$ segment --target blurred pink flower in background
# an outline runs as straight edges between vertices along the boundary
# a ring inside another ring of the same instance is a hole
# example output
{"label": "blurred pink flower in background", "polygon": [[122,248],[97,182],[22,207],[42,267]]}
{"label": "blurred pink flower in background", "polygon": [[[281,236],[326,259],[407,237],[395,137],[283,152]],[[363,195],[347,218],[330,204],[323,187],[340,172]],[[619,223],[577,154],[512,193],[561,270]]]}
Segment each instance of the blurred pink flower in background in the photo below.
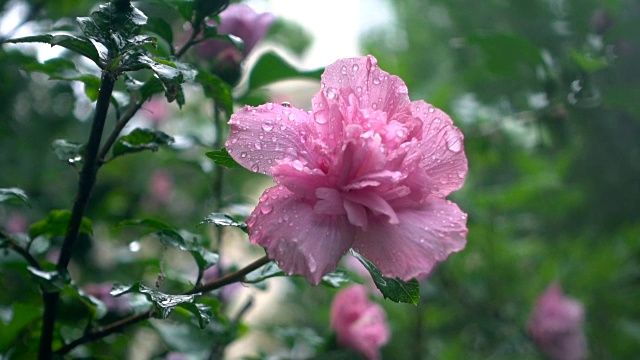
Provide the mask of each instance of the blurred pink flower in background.
{"label": "blurred pink flower in background", "polygon": [[21,214],[11,214],[6,221],[6,226],[7,230],[10,234],[19,233],[26,233],[28,229],[28,224],[27,220],[25,216]]}
{"label": "blurred pink flower in background", "polygon": [[170,174],[165,171],[159,170],[152,173],[149,182],[149,203],[154,205],[161,206],[167,205],[170,201],[172,197],[173,193],[174,183],[172,178]]}
{"label": "blurred pink flower in background", "polygon": [[332,303],[331,310],[331,327],[336,333],[339,344],[346,347],[353,349],[363,354],[369,359],[380,359],[379,349],[388,342],[390,335],[384,310],[377,304],[368,300],[366,288],[360,285],[352,285],[340,291],[335,297]]}
{"label": "blurred pink flower in background", "polygon": [[552,284],[538,299],[528,324],[528,331],[540,350],[553,360],[577,360],[586,358],[587,350],[587,344],[583,329],[584,313],[582,304],[575,300],[564,296],[560,284]]}
{"label": "blurred pink flower in background", "polygon": [[423,101],[410,102],[407,88],[402,80],[379,69],[375,57],[369,56],[340,60],[327,67],[321,79],[321,90],[312,100],[313,113],[269,102],[256,108],[247,106],[233,114],[230,121],[231,129],[226,148],[233,158],[248,169],[273,176],[277,185],[266,190],[248,220],[251,242],[262,245],[285,272],[304,275],[311,283],[318,284],[324,275],[334,270],[343,255],[352,247],[377,266],[385,276],[406,280],[427,275],[437,263],[446,259],[449,254],[462,250],[466,243],[466,214],[445,197],[462,186],[467,172],[467,161],[463,147],[463,135],[453,124],[448,115]]}
{"label": "blurred pink flower in background", "polygon": [[164,97],[153,97],[147,102],[142,106],[142,110],[145,115],[151,120],[154,125],[157,125],[167,118],[169,112],[168,103]]}
{"label": "blurred pink flower in background", "polygon": [[223,68],[233,68],[237,66],[265,36],[275,19],[274,15],[269,13],[258,14],[246,4],[234,4],[229,5],[219,16],[220,20],[217,29],[218,34],[228,34],[237,36],[243,40],[244,46],[242,51],[238,50],[231,42],[220,39],[212,39],[204,41],[195,48],[198,55],[206,59],[213,61]]}

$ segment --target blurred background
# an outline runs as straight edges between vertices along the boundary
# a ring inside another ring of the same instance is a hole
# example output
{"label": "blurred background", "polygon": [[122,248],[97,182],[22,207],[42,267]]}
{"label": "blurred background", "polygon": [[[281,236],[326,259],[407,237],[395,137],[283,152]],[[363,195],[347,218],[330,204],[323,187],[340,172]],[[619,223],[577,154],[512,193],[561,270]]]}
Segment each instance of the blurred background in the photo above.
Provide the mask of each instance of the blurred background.
{"label": "blurred background", "polygon": [[[633,359],[640,352],[640,56],[640,0],[551,0],[513,1],[492,0],[256,1],[246,2],[258,12],[272,12],[276,18],[265,38],[243,63],[244,77],[235,84],[236,106],[273,101],[290,101],[294,106],[310,109],[310,97],[320,88],[317,80],[292,80],[253,88],[245,76],[266,52],[275,51],[303,71],[325,66],[339,58],[370,54],[377,57],[380,68],[405,80],[412,100],[424,100],[446,111],[464,134],[469,171],[465,186],[450,197],[469,215],[468,245],[464,251],[453,255],[422,283],[419,306],[392,303],[375,297],[387,313],[392,338],[381,350],[384,359],[543,359],[526,328],[536,300],[553,282],[584,306],[588,359]],[[102,169],[86,216],[93,219],[95,236],[79,244],[71,271],[80,285],[144,280],[152,284],[161,272],[166,276],[165,289],[193,274],[194,264],[133,230],[112,228],[120,220],[154,217],[213,240],[212,230],[195,226],[216,207],[239,218],[247,216],[270,179],[238,169],[224,171],[224,201],[218,202],[211,195],[215,164],[204,156],[219,138],[211,126],[212,110],[198,85],[187,89],[187,104],[181,109],[160,97],[145,104],[131,126],[158,128],[177,139],[171,148],[124,157]],[[25,65],[60,54],[57,48],[2,44],[0,60],[0,187],[20,187],[29,195],[32,208],[11,204],[0,204],[0,224],[11,233],[22,233],[54,209],[70,209],[77,184],[75,171],[52,152],[50,144],[57,139],[85,142],[93,106],[82,83],[50,80],[46,75],[22,71]],[[277,278],[268,281],[269,298],[244,315],[251,333],[227,349],[227,357],[279,355],[284,358],[307,358],[319,353],[321,339],[329,337],[329,305],[336,291],[307,285],[300,279]],[[0,1],[0,35],[1,39],[73,27],[67,18],[88,15],[95,1]],[[172,352],[187,353],[198,345],[176,344],[177,333],[154,324],[129,330],[133,337],[119,337],[83,350],[87,356],[100,351],[132,357],[165,357]],[[31,285],[18,257],[0,256],[0,287],[0,309],[17,302],[31,309],[41,305],[37,285]],[[222,254],[228,268],[238,267],[263,254],[260,248],[250,246],[241,231],[227,230]],[[246,293],[222,310],[232,314],[264,290],[242,287]],[[53,258],[58,239],[31,249],[41,259]],[[185,338],[204,339],[199,329],[179,327]],[[142,2],[139,6],[148,15],[162,15],[162,9]],[[169,18],[179,42],[182,24],[178,18]],[[208,60],[193,51],[187,60],[206,65]],[[98,70],[79,61],[79,67],[96,74]],[[138,343],[154,344],[137,353]],[[64,314],[68,322],[83,314]]]}

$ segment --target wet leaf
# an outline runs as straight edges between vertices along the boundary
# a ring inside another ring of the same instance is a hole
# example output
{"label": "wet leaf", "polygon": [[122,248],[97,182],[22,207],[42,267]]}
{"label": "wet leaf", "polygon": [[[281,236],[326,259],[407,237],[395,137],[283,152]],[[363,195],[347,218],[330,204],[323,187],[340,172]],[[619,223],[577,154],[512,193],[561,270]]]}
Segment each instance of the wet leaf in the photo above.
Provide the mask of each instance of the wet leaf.
{"label": "wet leaf", "polygon": [[339,288],[345,284],[352,283],[353,279],[345,272],[341,270],[337,270],[324,276],[323,276],[321,284],[328,287],[335,288]]}
{"label": "wet leaf", "polygon": [[286,276],[286,274],[278,267],[277,263],[273,261],[268,263],[259,269],[255,270],[251,273],[247,274],[243,282],[245,283],[254,284],[259,283],[267,279],[274,277]]}
{"label": "wet leaf", "polygon": [[30,207],[31,206],[28,197],[25,192],[21,189],[17,188],[0,188],[0,203],[17,201],[22,203]]}
{"label": "wet leaf", "polygon": [[58,45],[90,59],[99,66],[101,66],[101,61],[97,50],[93,44],[89,39],[82,37],[78,37],[71,35],[54,35],[46,34],[44,35],[39,35],[7,40],[7,42],[14,43],[46,43],[52,46]]}
{"label": "wet leaf", "polygon": [[225,148],[209,152],[208,151],[205,155],[213,160],[215,163],[217,165],[228,168],[239,168],[243,167],[239,164],[230,156]]}
{"label": "wet leaf", "polygon": [[195,81],[202,85],[205,96],[215,101],[216,106],[223,110],[226,114],[230,115],[233,111],[233,101],[231,87],[226,82],[216,75],[208,73],[204,71],[198,71]]}
{"label": "wet leaf", "polygon": [[360,261],[370,273],[378,289],[380,290],[384,297],[398,303],[410,303],[417,306],[420,297],[419,290],[419,284],[417,280],[413,279],[408,282],[405,282],[397,278],[392,278],[384,277],[376,266],[364,257],[353,250],[349,252]]}
{"label": "wet leaf", "polygon": [[58,139],[53,141],[52,146],[54,153],[58,159],[69,163],[74,164],[82,162],[83,158],[83,154],[86,146],[82,144],[71,142],[64,139]]}
{"label": "wet leaf", "polygon": [[246,233],[248,232],[248,228],[246,223],[234,220],[231,216],[221,213],[211,213],[200,222],[199,225],[206,224],[213,224],[217,226],[228,226],[237,227]]}
{"label": "wet leaf", "polygon": [[325,69],[319,69],[307,71],[298,69],[274,52],[267,52],[260,57],[250,72],[249,77],[249,91],[254,90],[258,88],[278,81],[297,78],[304,78],[318,80]]}
{"label": "wet leaf", "polygon": [[139,282],[132,285],[114,284],[110,294],[115,297],[128,293],[137,293],[145,295],[148,301],[152,302],[154,306],[157,310],[156,314],[159,318],[163,319],[167,318],[175,307],[179,306],[187,310],[196,316],[201,327],[204,328],[210,320],[211,316],[210,308],[204,305],[195,303],[195,295],[172,295],[163,293],[152,289]]}
{"label": "wet leaf", "polygon": [[173,32],[170,24],[163,19],[158,17],[153,17],[148,19],[146,26],[147,30],[156,34],[162,38],[171,48],[173,45]]}
{"label": "wet leaf", "polygon": [[[29,229],[29,236],[33,239],[41,235],[44,235],[50,238],[58,236],[63,236],[66,234],[67,228],[71,218],[71,212],[68,210],[52,210],[45,219],[39,221],[31,225]],[[80,226],[80,232],[86,234],[93,235],[92,224],[91,220],[83,216]]]}
{"label": "wet leaf", "polygon": [[27,269],[34,278],[44,292],[58,292],[64,289],[68,285],[71,283],[71,279],[68,272],[50,271],[46,271],[34,268],[35,267],[28,266]]}
{"label": "wet leaf", "polygon": [[139,152],[145,150],[157,151],[161,145],[171,145],[175,140],[170,136],[160,131],[149,129],[136,128],[132,132],[117,139],[112,150],[114,158],[126,154]]}

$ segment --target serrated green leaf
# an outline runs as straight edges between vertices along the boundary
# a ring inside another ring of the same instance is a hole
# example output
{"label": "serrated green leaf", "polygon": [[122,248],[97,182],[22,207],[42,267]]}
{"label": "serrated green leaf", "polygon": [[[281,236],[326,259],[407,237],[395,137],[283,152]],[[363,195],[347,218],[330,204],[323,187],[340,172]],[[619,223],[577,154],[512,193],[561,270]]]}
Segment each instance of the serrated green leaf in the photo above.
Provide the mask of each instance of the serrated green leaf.
{"label": "serrated green leaf", "polygon": [[127,293],[137,293],[144,294],[147,298],[155,307],[158,311],[156,313],[159,318],[163,319],[167,318],[173,309],[177,306],[179,306],[194,314],[197,318],[199,323],[203,328],[210,321],[211,315],[210,308],[204,305],[195,303],[195,294],[189,295],[172,295],[163,293],[152,289],[139,282],[131,285],[114,284],[110,293],[112,296],[117,297]]}
{"label": "serrated green leaf", "polygon": [[46,43],[52,46],[57,45],[65,48],[83,56],[88,58],[101,67],[101,61],[97,50],[94,45],[89,39],[82,37],[78,37],[71,35],[54,35],[47,34],[43,35],[39,35],[7,40],[7,42],[14,43]]}
{"label": "serrated green leaf", "polygon": [[25,192],[21,189],[13,187],[15,188],[0,188],[0,203],[13,201],[17,201],[22,203],[30,207],[31,206],[28,197]]}
{"label": "serrated green leaf", "polygon": [[377,267],[371,262],[358,253],[351,249],[350,253],[360,261],[370,273],[374,282],[385,298],[387,298],[395,302],[402,303],[409,303],[417,305],[420,297],[419,290],[419,284],[417,280],[413,279],[408,282],[405,282],[397,278],[390,278],[383,276]]}
{"label": "serrated green leaf", "polygon": [[246,223],[234,220],[233,218],[228,215],[221,213],[211,213],[200,222],[199,225],[206,224],[213,224],[217,226],[227,226],[238,227],[246,233],[248,232],[248,228]]}
{"label": "serrated green leaf", "polygon": [[[31,225],[29,229],[29,236],[33,239],[41,235],[44,235],[50,238],[58,236],[63,236],[66,234],[67,228],[71,218],[71,212],[68,210],[52,210],[45,219],[39,221]],[[85,217],[81,219],[80,232],[93,235],[92,224],[91,220]]]}
{"label": "serrated green leaf", "polygon": [[35,267],[28,266],[27,269],[34,278],[44,292],[57,292],[64,289],[68,285],[71,283],[71,279],[67,271],[62,272],[56,271],[46,271],[34,268]]}
{"label": "serrated green leaf", "polygon": [[205,155],[213,160],[217,165],[222,166],[228,168],[242,168],[242,166],[235,161],[229,154],[225,148],[209,152],[208,151]]}
{"label": "serrated green leaf", "polygon": [[126,154],[139,152],[145,150],[157,151],[161,145],[171,145],[175,140],[170,136],[160,131],[149,129],[136,128],[132,132],[117,139],[114,145],[112,152],[114,158]]}
{"label": "serrated green leaf", "polygon": [[67,162],[71,164],[81,163],[83,159],[83,154],[85,150],[86,146],[82,144],[71,142],[64,139],[58,139],[53,141],[52,146],[54,153],[58,159]]}
{"label": "serrated green leaf", "polygon": [[233,100],[231,88],[226,82],[216,75],[208,73],[204,71],[198,71],[195,81],[202,85],[206,97],[214,100],[216,105],[226,113],[230,115],[233,111]]}
{"label": "serrated green leaf", "polygon": [[260,57],[250,72],[249,77],[249,91],[254,90],[261,87],[278,81],[297,78],[304,78],[318,80],[325,69],[319,69],[308,71],[301,70],[289,63],[280,56],[274,52],[267,52]]}
{"label": "serrated green leaf", "polygon": [[322,285],[333,288],[339,288],[345,284],[352,283],[353,279],[345,272],[341,270],[337,270],[322,277]]}

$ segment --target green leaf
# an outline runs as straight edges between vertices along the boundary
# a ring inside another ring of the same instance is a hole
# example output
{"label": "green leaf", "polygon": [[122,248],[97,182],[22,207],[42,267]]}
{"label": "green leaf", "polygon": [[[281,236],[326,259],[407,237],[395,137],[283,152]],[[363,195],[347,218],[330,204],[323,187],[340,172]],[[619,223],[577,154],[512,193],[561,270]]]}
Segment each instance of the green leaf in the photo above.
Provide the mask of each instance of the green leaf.
{"label": "green leaf", "polygon": [[165,245],[182,251],[186,251],[190,253],[194,259],[199,270],[198,278],[196,282],[200,281],[203,273],[206,269],[216,264],[219,260],[219,255],[205,248],[199,243],[197,235],[190,233],[186,240],[178,230],[169,225],[157,220],[151,219],[139,219],[137,220],[129,220],[121,222],[117,225],[118,227],[127,226],[144,226]]}
{"label": "green leaf", "polygon": [[209,152],[208,151],[205,155],[213,160],[215,163],[217,165],[228,168],[242,168],[242,166],[235,161],[229,154],[225,148]]}
{"label": "green leaf", "polygon": [[0,203],[7,202],[17,201],[22,203],[30,207],[31,207],[28,197],[25,192],[21,189],[17,188],[0,188]]}
{"label": "green leaf", "polygon": [[114,284],[110,294],[115,297],[128,293],[139,293],[145,295],[148,301],[152,302],[157,310],[156,316],[162,319],[167,318],[173,309],[178,306],[182,307],[195,315],[201,327],[204,328],[210,320],[211,316],[210,308],[204,305],[195,303],[195,295],[172,295],[153,290],[139,282],[132,285]]}
{"label": "green leaf", "polygon": [[384,297],[398,303],[409,303],[417,305],[420,297],[419,290],[419,284],[417,280],[413,279],[408,282],[405,282],[397,278],[390,278],[383,276],[379,270],[375,265],[352,249],[349,252],[360,261],[370,273],[378,289],[380,290]]}
{"label": "green leaf", "polygon": [[353,279],[345,272],[341,270],[337,270],[322,277],[322,285],[329,287],[335,288],[339,288],[345,284],[352,283]]}
{"label": "green leaf", "polygon": [[262,267],[246,275],[246,276],[243,282],[245,283],[254,284],[259,283],[267,279],[274,277],[286,276],[286,274],[278,267],[277,263],[273,261],[268,263]]}
{"label": "green leaf", "polygon": [[58,292],[62,290],[71,283],[71,279],[68,272],[48,271],[40,270],[30,266],[28,266],[27,269],[34,278],[44,292]]}
{"label": "green leaf", "polygon": [[[63,236],[66,234],[67,228],[71,218],[71,212],[68,210],[52,210],[46,218],[31,225],[29,231],[29,236],[33,239],[41,235],[44,235],[50,238],[58,236]],[[92,224],[91,220],[85,217],[81,219],[80,232],[93,235]]]}
{"label": "green leaf", "polygon": [[318,80],[325,69],[319,69],[308,71],[299,70],[274,52],[267,52],[260,57],[250,72],[249,77],[249,91],[254,90],[258,88],[278,81],[296,78],[304,78]]}
{"label": "green leaf", "polygon": [[605,68],[609,66],[609,62],[607,61],[605,57],[594,58],[586,54],[584,54],[572,48],[569,53],[571,57],[577,64],[581,69],[589,73],[592,73]]}
{"label": "green leaf", "polygon": [[248,228],[246,223],[234,220],[231,216],[221,213],[211,213],[200,222],[199,225],[206,224],[213,224],[219,227],[222,226],[228,226],[237,227],[246,233],[248,232]]}
{"label": "green leaf", "polygon": [[72,142],[62,139],[58,139],[53,141],[52,146],[54,153],[58,159],[67,162],[71,164],[81,163],[83,159],[83,155],[86,147],[86,145]]}
{"label": "green leaf", "polygon": [[195,79],[203,88],[204,94],[209,98],[214,100],[216,105],[229,115],[233,112],[233,100],[231,88],[226,82],[216,75],[208,73],[204,71],[199,71]]}
{"label": "green leaf", "polygon": [[147,18],[143,13],[128,2],[109,2],[108,4],[100,5],[97,11],[92,12],[90,17],[80,17],[76,19],[81,29],[86,36],[104,45],[112,58],[130,52],[145,44],[155,41],[145,35],[141,37],[139,36],[142,26],[146,24]]}
{"label": "green leaf", "polygon": [[106,305],[101,301],[95,297],[91,295],[87,294],[80,288],[76,284],[72,283],[71,286],[75,293],[80,299],[91,311],[94,319],[100,319],[106,315],[108,311]]}
{"label": "green leaf", "polygon": [[145,55],[138,54],[138,56],[133,56],[122,66],[126,70],[136,70],[144,68],[151,69],[164,86],[166,99],[170,102],[176,101],[180,107],[185,104],[184,94],[181,85],[185,82],[195,80],[197,71],[186,64],[159,58],[151,58]]}
{"label": "green leaf", "polygon": [[14,43],[46,43],[52,46],[57,45],[65,48],[90,59],[100,67],[102,67],[100,58],[97,50],[94,45],[89,39],[82,37],[78,37],[71,35],[54,35],[47,34],[43,35],[39,35],[7,40],[7,42]]}
{"label": "green leaf", "polygon": [[170,136],[160,131],[149,129],[136,128],[132,132],[117,139],[112,150],[114,158],[126,154],[139,152],[145,150],[157,151],[160,145],[171,145],[175,140]]}
{"label": "green leaf", "polygon": [[80,73],[76,68],[74,63],[68,59],[60,58],[55,58],[47,60],[43,63],[35,62],[27,63],[22,65],[24,70],[34,72],[40,72],[49,75],[49,79],[55,80],[80,81],[84,83],[85,87],[85,94],[94,102],[97,98],[98,92],[101,81],[98,77],[93,75]]}
{"label": "green leaf", "polygon": [[6,354],[8,349],[15,344],[16,339],[25,329],[29,325],[41,317],[41,308],[23,304],[17,302],[13,302],[6,307],[0,307],[0,312],[3,316],[0,320],[0,342],[0,353]]}
{"label": "green leaf", "polygon": [[173,31],[170,24],[163,19],[158,17],[153,17],[148,19],[146,26],[147,30],[156,34],[166,41],[171,48],[173,45]]}

